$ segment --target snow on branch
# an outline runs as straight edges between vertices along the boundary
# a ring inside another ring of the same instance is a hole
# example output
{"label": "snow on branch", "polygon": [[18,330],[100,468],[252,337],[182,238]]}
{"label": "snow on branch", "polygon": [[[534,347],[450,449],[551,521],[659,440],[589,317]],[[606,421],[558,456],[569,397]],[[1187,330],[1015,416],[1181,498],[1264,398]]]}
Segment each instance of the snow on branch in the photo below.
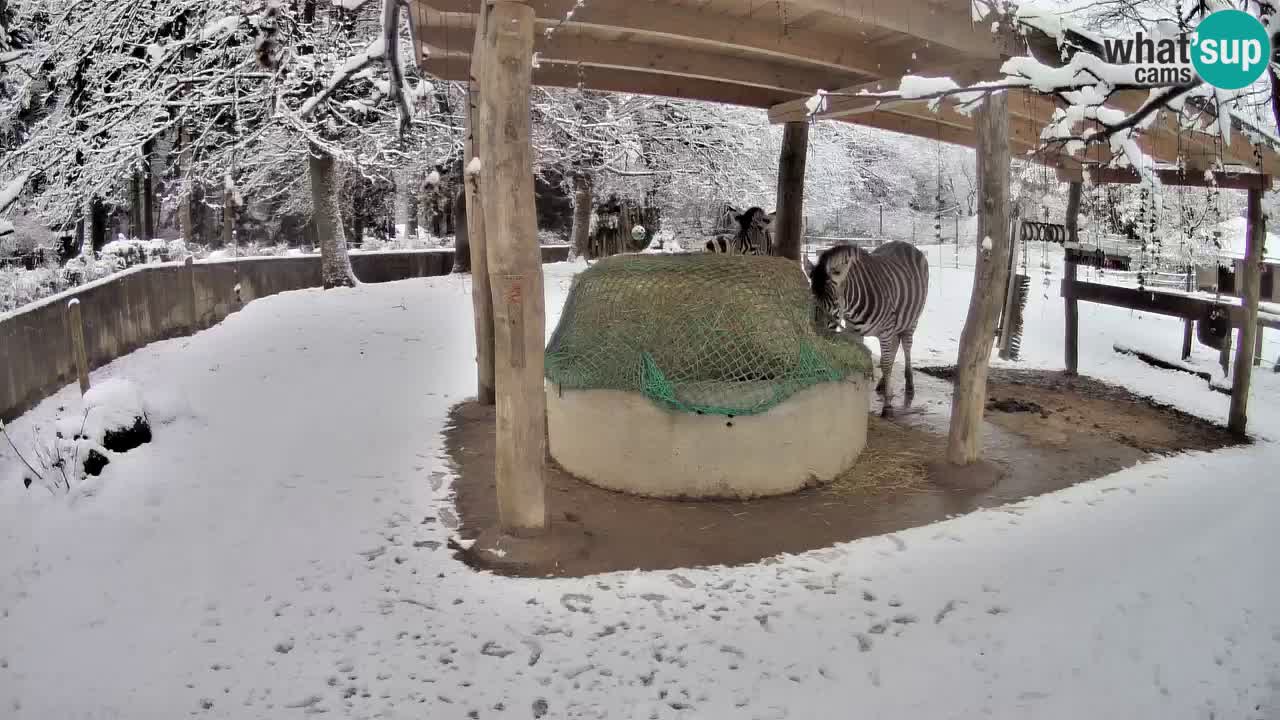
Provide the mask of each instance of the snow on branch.
{"label": "snow on branch", "polygon": [[230,15],[209,23],[200,31],[200,39],[203,41],[209,41],[230,33],[235,31],[240,26],[241,18],[239,15]]}
{"label": "snow on branch", "polygon": [[[895,90],[834,92],[820,90],[805,103],[810,119],[831,110],[831,97],[865,102],[847,102],[844,109],[876,110],[887,104],[926,101],[935,113],[944,99],[954,103],[958,112],[969,114],[991,93],[1014,90],[1051,97],[1060,105],[1039,134],[1044,148],[1056,146],[1073,155],[1094,144],[1108,146],[1116,163],[1132,165],[1150,185],[1159,184],[1151,169],[1155,163],[1138,148],[1138,133],[1148,128],[1164,109],[1179,115],[1182,127],[1199,127],[1202,115],[1214,118],[1209,131],[1219,135],[1224,146],[1230,143],[1234,121],[1245,127],[1245,132],[1280,147],[1280,142],[1232,110],[1241,92],[1223,91],[1206,86],[1184,53],[1156,62],[1133,62],[1129,51],[1122,52],[1119,39],[1102,37],[1080,28],[1061,8],[1031,1],[1002,17],[995,9],[995,1],[973,0],[974,13],[985,19],[1000,17],[992,26],[995,33],[1003,20],[1012,20],[1027,40],[1027,54],[1008,58],[1001,66],[998,79],[962,85],[947,77],[905,76]],[[1122,110],[1108,105],[1119,92],[1146,91],[1149,97],[1140,105]],[[1170,22],[1156,29],[1156,38],[1187,45],[1187,31]],[[1061,62],[1053,62],[1057,52],[1045,52],[1047,43],[1056,43]]]}
{"label": "snow on branch", "polygon": [[0,212],[7,210],[18,198],[33,173],[28,171],[23,173],[5,185],[0,190]]}
{"label": "snow on branch", "polygon": [[306,117],[313,113],[318,106],[326,100],[349,79],[371,63],[385,57],[387,44],[385,37],[380,37],[370,43],[363,52],[348,58],[344,64],[336,71],[324,89],[307,100],[300,109],[300,116]]}

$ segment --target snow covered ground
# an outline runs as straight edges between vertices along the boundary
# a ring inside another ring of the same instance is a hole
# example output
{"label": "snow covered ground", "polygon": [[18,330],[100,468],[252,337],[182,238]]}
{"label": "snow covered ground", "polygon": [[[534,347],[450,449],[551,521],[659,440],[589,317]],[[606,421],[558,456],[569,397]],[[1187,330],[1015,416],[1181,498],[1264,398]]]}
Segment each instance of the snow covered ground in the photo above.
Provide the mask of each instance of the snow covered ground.
{"label": "snow covered ground", "polygon": [[[0,718],[288,718],[314,715],[361,718],[1041,718],[1262,719],[1280,717],[1280,584],[1271,550],[1280,542],[1280,447],[1280,376],[1258,371],[1250,417],[1262,441],[1250,447],[1161,459],[1061,492],[903,532],[744,567],[619,574],[572,580],[509,579],[474,573],[451,558],[445,543],[455,526],[440,436],[448,406],[473,392],[472,336],[467,280],[453,276],[329,291],[305,290],[258,300],[207,332],[148,346],[93,374],[137,381],[159,418],[153,442],[119,458],[69,499],[22,490],[9,454],[0,461]],[[1082,304],[1081,369],[1213,419],[1225,419],[1227,400],[1190,375],[1155,370],[1110,348],[1114,340],[1176,356],[1181,335],[1179,322]],[[916,346],[917,365],[953,362],[973,275],[944,248],[931,248],[933,288]],[[1041,286],[1035,257],[1022,365],[1060,367],[1063,309],[1055,285]],[[9,427],[19,443],[80,402],[72,385]],[[548,265],[549,332],[577,264]],[[1197,351],[1197,361],[1211,368],[1215,354]]]}

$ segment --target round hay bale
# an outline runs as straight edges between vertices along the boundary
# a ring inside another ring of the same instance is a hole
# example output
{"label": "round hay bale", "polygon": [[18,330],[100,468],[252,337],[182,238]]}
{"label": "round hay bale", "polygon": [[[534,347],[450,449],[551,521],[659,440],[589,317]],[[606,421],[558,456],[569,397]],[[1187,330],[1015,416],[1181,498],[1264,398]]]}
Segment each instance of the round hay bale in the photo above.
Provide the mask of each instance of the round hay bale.
{"label": "round hay bale", "polygon": [[546,353],[550,453],[570,472],[603,487],[657,497],[754,497],[784,493],[836,477],[853,463],[865,444],[872,359],[862,343],[822,334],[814,323],[813,301],[803,273],[795,263],[781,258],[708,254],[620,255],[601,261],[576,277]]}

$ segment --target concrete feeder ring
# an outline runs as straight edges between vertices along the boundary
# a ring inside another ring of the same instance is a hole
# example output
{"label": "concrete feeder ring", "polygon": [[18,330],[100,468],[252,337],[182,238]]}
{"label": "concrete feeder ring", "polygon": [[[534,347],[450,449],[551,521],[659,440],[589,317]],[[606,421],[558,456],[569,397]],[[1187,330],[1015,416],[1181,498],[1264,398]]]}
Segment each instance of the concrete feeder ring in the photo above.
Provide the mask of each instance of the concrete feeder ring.
{"label": "concrete feeder ring", "polygon": [[563,389],[551,382],[547,386],[547,414],[550,454],[564,469],[588,483],[611,490],[657,498],[742,499],[780,495],[831,481],[852,466],[866,445],[871,379],[856,375],[841,381],[821,383],[802,390],[761,414],[734,417],[669,410],[639,393],[607,389]]}

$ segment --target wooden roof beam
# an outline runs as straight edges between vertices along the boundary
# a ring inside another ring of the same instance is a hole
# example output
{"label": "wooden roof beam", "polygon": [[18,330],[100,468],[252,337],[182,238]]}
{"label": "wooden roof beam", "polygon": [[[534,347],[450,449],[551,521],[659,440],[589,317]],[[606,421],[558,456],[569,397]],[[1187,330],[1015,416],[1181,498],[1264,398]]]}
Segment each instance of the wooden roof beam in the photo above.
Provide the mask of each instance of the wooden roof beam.
{"label": "wooden roof beam", "polygon": [[[927,61],[933,54],[926,48],[915,50],[882,50],[854,43],[833,34],[797,29],[782,31],[775,25],[739,20],[728,16],[652,0],[592,0],[576,10],[576,0],[530,0],[539,20],[538,36],[548,27],[560,25],[569,10],[574,9],[573,20],[560,27],[586,26],[654,36],[676,38],[703,46],[715,46],[797,62],[802,62],[872,77],[895,75]],[[420,32],[426,29],[429,12],[474,15],[479,0],[410,0],[411,19]]]}
{"label": "wooden roof beam", "polygon": [[[1086,171],[1095,184],[1135,184],[1141,181],[1140,176],[1131,168],[1099,167],[1089,167],[1086,169],[1059,169],[1057,174],[1060,182],[1080,181]],[[1250,173],[1229,175],[1224,173],[1215,173],[1215,184],[1219,187],[1225,189],[1246,190],[1255,189],[1266,191],[1272,187],[1273,179],[1271,175]],[[1162,184],[1173,186],[1210,187],[1210,183],[1205,179],[1203,170],[1190,171],[1183,173],[1175,169],[1161,169],[1156,172]]]}
{"label": "wooden roof beam", "polygon": [[[583,65],[581,69],[582,85],[585,89],[722,103],[764,109],[783,100],[793,98],[796,94],[768,88],[694,78],[687,78],[629,69],[624,70]],[[539,86],[574,88],[579,86],[579,68],[575,65],[546,63],[532,70],[533,84]],[[470,58],[459,56],[429,58],[419,64],[423,71],[443,80],[466,81],[469,75]]]}
{"label": "wooden roof beam", "polygon": [[[843,83],[857,77],[846,72],[828,68],[803,67],[759,58],[741,58],[718,53],[711,49],[694,49],[665,46],[649,41],[630,41],[622,43],[591,36],[575,28],[565,27],[548,40],[542,32],[535,35],[535,47],[540,63],[566,64],[638,70],[682,77],[731,82],[786,91],[788,97],[803,92],[812,92],[830,82]],[[459,46],[453,41],[472,32],[474,16],[435,14],[438,18],[450,20],[450,25],[430,24],[418,34],[422,49],[433,57],[469,55],[471,48]]]}
{"label": "wooden roof beam", "polygon": [[955,49],[974,59],[983,58],[998,58],[1009,53],[1011,48],[1008,35],[997,35],[991,31],[991,21],[972,21],[970,3],[947,0],[934,4],[924,0],[791,0],[787,4],[795,7],[816,9],[874,27],[907,35],[938,45]]}
{"label": "wooden roof beam", "polygon": [[[882,102],[876,97],[850,97],[862,92],[875,93],[893,92],[897,90],[899,78],[877,80],[843,87],[827,97],[827,109],[816,115],[816,119],[840,119],[846,116],[883,108],[902,102],[916,102],[891,100]],[[998,77],[1001,61],[980,60],[947,68],[924,68],[918,73],[925,77],[949,77],[961,84],[969,84],[985,79]],[[780,104],[770,109],[769,120],[774,124],[804,120],[810,118],[807,103],[809,98]],[[1014,99],[1010,98],[1011,111]]]}

